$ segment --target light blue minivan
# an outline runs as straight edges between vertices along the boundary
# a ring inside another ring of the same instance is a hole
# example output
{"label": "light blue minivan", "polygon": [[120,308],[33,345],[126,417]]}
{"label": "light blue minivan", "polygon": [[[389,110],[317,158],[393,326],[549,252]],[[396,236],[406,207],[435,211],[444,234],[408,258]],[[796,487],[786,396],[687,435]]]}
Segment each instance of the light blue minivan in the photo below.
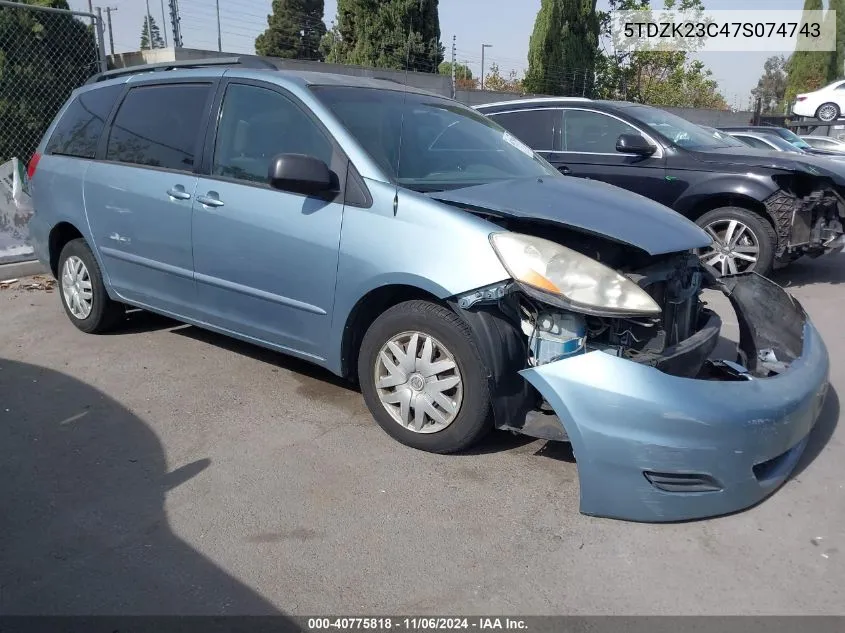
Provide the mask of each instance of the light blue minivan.
{"label": "light blue minivan", "polygon": [[[131,305],[311,361],[358,383],[374,418],[387,433],[410,447],[444,453],[464,450],[494,428],[572,444],[578,464],[583,513],[644,521],[666,521],[715,515],[747,507],[774,491],[795,467],[825,399],[829,361],[824,344],[800,304],[774,283],[753,273],[719,278],[694,254],[712,242],[696,225],[658,203],[603,183],[564,177],[499,125],[455,101],[386,81],[318,73],[281,72],[256,57],[140,67],[100,74],[70,96],[29,164],[35,211],[30,228],[37,255],[54,272],[67,316],[78,329],[95,334],[118,326]],[[735,359],[711,358],[722,323],[700,298],[704,288],[718,288],[732,300],[743,334]],[[618,139],[619,152],[631,146],[631,139]]]}

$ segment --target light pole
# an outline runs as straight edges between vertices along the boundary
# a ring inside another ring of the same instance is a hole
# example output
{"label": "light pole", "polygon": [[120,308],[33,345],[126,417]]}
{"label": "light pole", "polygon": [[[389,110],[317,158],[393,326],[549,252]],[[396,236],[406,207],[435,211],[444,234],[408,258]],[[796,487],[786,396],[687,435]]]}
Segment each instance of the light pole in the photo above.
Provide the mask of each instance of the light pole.
{"label": "light pole", "polygon": [[482,44],[481,59],[481,71],[480,90],[484,91],[484,78],[485,56],[485,48],[492,48],[492,45],[486,44]]}
{"label": "light pole", "polygon": [[222,52],[222,38],[220,18],[220,11],[219,0],[216,0],[216,10],[217,30],[217,34],[218,52]]}

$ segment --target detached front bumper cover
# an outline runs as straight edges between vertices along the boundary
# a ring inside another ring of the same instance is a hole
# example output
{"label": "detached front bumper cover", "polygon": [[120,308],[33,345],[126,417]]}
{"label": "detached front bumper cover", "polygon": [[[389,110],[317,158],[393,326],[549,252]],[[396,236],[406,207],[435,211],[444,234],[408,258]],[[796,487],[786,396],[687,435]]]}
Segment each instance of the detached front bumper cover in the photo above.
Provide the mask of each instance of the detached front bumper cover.
{"label": "detached front bumper cover", "polygon": [[[723,278],[724,290],[736,310],[740,326],[741,365],[725,360],[724,365],[733,368],[733,379],[682,378],[598,351],[524,370],[520,373],[543,394],[563,424],[577,461],[581,492],[581,513],[642,522],[679,521],[726,514],[752,506],[776,490],[795,468],[823,405],[828,385],[829,361],[824,342],[799,303],[775,283],[752,273]],[[791,362],[771,365],[766,362],[767,356]]]}

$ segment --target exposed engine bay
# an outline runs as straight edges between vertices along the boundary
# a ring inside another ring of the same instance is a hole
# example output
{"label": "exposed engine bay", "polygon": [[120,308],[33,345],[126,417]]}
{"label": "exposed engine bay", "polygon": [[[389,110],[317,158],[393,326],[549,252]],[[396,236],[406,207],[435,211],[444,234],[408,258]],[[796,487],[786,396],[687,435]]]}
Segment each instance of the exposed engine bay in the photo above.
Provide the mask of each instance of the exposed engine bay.
{"label": "exposed engine bay", "polygon": [[[771,376],[786,370],[801,353],[801,325],[782,322],[776,314],[790,312],[777,306],[777,300],[766,294],[767,285],[744,284],[740,296],[730,280],[722,280],[691,251],[652,256],[637,248],[561,227],[539,223],[506,221],[498,219],[498,223],[511,230],[558,242],[614,269],[638,285],[661,307],[661,313],[655,316],[613,316],[594,314],[558,303],[554,297],[523,284],[513,282],[460,297],[458,306],[467,313],[494,304],[516,333],[510,347],[521,347],[520,369],[535,367],[594,351],[610,354],[678,377],[722,381],[742,381]],[[723,320],[702,299],[703,289],[719,290],[732,301],[740,327],[741,340],[735,360],[714,360],[710,358],[719,340]],[[522,425],[496,425],[526,434],[552,440],[567,440],[550,407],[538,393],[534,392]],[[753,324],[772,323],[773,331],[760,331]],[[773,333],[789,332],[785,340]],[[514,396],[508,406],[513,411]],[[516,385],[507,390],[513,395]]]}
{"label": "exposed engine bay", "polygon": [[803,255],[818,257],[833,248],[841,248],[843,244],[843,218],[845,218],[845,200],[835,185],[824,179],[820,187],[818,178],[796,175],[791,177],[780,177],[775,179],[781,188],[764,201],[765,208],[774,220],[777,237],[776,257],[781,262],[794,260]]}
{"label": "exposed engine bay", "polygon": [[653,317],[614,317],[576,312],[549,304],[548,296],[523,286],[515,301],[518,305],[520,328],[527,339],[528,363],[533,366],[587,351],[598,350],[637,362],[650,365],[674,375],[693,377],[698,374],[717,342],[721,324],[719,317],[705,306],[700,297],[702,289],[718,283],[715,277],[702,266],[698,257],[688,251],[653,257],[636,248],[553,226],[516,224],[506,221],[507,229],[528,233],[563,244],[615,269],[648,293],[662,309],[661,315]]}

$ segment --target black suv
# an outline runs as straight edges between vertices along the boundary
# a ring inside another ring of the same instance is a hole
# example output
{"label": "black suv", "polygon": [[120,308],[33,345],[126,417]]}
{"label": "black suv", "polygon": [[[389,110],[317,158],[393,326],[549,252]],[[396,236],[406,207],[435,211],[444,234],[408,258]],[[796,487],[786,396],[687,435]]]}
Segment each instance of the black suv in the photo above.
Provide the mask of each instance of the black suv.
{"label": "black suv", "polygon": [[815,162],[811,164],[796,157],[738,146],[717,134],[663,110],[639,104],[572,98],[546,98],[509,101],[475,107],[542,155],[563,174],[605,181],[665,204],[704,227],[714,239],[713,246],[700,253],[702,259],[724,275],[753,270],[765,276],[775,264],[783,265],[803,255],[816,256],[843,248],[843,218],[845,214],[845,178]]}

